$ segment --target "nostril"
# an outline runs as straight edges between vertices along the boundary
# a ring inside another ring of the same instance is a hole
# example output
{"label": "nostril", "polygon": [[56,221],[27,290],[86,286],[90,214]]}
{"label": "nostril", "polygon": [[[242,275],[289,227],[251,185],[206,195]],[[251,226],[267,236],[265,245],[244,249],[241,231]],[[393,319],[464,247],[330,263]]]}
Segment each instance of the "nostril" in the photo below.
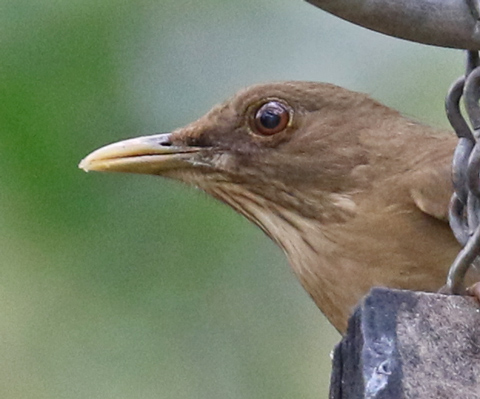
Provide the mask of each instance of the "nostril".
{"label": "nostril", "polygon": [[167,138],[165,138],[159,142],[160,145],[164,147],[168,147],[172,146],[172,145],[171,141]]}

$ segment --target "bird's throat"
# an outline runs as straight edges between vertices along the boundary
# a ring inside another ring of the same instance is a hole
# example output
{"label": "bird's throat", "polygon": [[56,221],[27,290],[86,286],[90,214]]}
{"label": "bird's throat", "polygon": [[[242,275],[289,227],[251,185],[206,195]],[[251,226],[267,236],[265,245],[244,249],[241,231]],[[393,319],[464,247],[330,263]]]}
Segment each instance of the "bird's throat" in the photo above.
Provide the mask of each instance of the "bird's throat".
{"label": "bird's throat", "polygon": [[[210,194],[233,208],[262,229],[273,241],[283,249],[295,274],[304,288],[310,295],[314,301],[334,326],[342,332],[345,328],[344,324],[356,303],[356,298],[360,298],[363,293],[360,288],[358,293],[347,292],[347,290],[331,289],[335,287],[348,286],[350,277],[356,279],[353,272],[355,265],[353,260],[350,265],[353,270],[339,270],[345,268],[345,262],[339,263],[337,268],[331,266],[340,258],[339,254],[341,250],[335,241],[328,233],[334,223],[341,224],[348,218],[354,217],[355,205],[348,196],[334,195],[327,201],[319,201],[315,203],[332,204],[332,209],[320,209],[317,217],[307,217],[294,209],[285,207],[262,196],[245,190],[241,187],[233,185],[224,185],[207,190]],[[324,213],[323,217],[320,212]]]}

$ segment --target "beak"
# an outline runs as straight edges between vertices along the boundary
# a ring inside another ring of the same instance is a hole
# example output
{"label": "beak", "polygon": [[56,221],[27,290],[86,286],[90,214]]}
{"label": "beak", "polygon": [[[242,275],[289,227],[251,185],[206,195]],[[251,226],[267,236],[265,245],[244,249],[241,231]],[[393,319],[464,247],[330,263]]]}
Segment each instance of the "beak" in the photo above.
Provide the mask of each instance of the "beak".
{"label": "beak", "polygon": [[198,153],[202,148],[173,145],[171,141],[171,133],[145,136],[118,142],[100,148],[91,153],[80,162],[79,167],[86,171],[126,172],[130,173],[149,174],[162,174],[162,171],[173,169],[184,168],[192,165],[192,153]]}

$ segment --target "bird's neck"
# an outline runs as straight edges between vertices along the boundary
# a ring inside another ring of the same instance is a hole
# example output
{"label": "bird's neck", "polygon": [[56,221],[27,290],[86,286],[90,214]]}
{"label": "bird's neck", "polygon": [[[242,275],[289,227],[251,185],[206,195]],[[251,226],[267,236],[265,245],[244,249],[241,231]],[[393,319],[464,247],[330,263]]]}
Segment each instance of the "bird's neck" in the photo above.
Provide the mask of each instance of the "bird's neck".
{"label": "bird's neck", "polygon": [[359,283],[356,273],[358,269],[358,261],[354,259],[347,259],[342,243],[338,242],[336,234],[330,235],[331,231],[314,219],[303,218],[285,209],[277,209],[277,212],[259,214],[257,224],[261,225],[264,230],[284,251],[295,274],[302,285],[332,324],[342,331],[346,328],[346,321],[353,310],[359,298],[363,296],[365,289],[364,285]]}
{"label": "bird's neck", "polygon": [[[329,193],[329,198],[322,201],[317,200],[311,202],[317,204],[332,204],[331,208],[318,210],[316,218],[300,214],[293,208],[287,208],[269,200],[264,197],[234,186],[226,188],[218,188],[212,194],[235,209],[258,226],[275,242],[283,249],[294,272],[302,285],[333,325],[342,331],[346,327],[344,324],[356,303],[356,299],[360,297],[363,292],[356,293],[345,290],[337,290],[331,288],[351,285],[346,280],[351,279],[352,290],[355,290],[355,265],[354,261],[349,265],[341,254],[341,247],[328,232],[332,229],[326,229],[326,224],[343,222],[347,218],[352,217],[355,205],[349,196]],[[318,215],[324,215],[324,223],[319,223]],[[340,263],[337,259],[344,259]]]}

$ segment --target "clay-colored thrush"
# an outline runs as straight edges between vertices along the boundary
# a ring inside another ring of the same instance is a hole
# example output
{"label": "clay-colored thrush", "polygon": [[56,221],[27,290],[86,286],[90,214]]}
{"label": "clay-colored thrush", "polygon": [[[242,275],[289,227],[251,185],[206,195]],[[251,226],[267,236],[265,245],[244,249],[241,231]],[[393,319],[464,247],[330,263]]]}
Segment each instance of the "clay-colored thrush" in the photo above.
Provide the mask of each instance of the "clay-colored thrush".
{"label": "clay-colored thrush", "polygon": [[135,138],[106,146],[91,153],[79,165],[86,170],[154,174],[176,179],[198,187],[229,205],[257,225],[284,250],[295,273],[317,305],[340,332],[345,331],[348,316],[360,298],[375,286],[431,291],[437,291],[445,282],[447,270],[460,249],[448,226],[447,211],[452,190],[450,164],[456,141],[455,136],[414,122],[363,94],[353,92],[328,84],[300,82],[285,82],[253,86],[242,91],[198,120],[172,133]]}

